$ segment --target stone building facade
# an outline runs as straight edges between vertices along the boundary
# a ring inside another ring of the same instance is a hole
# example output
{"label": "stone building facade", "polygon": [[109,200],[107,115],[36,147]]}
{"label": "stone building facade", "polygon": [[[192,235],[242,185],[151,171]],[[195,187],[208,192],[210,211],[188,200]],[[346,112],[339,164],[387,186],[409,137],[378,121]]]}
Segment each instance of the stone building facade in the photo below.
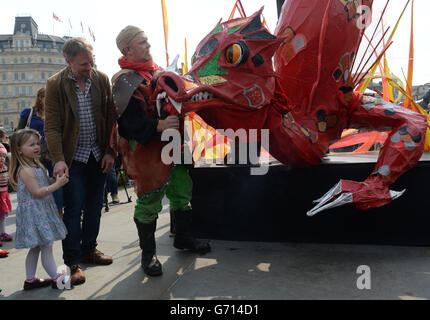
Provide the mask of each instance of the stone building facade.
{"label": "stone building facade", "polygon": [[67,37],[60,37],[51,35],[39,34],[36,22],[30,17],[16,17],[14,32],[12,35],[0,35],[0,126],[10,133],[17,126],[20,114],[23,109],[30,107],[34,104],[38,89],[44,87],[47,79],[65,67],[66,63],[62,54],[62,49]]}
{"label": "stone building facade", "polygon": [[418,101],[422,99],[423,99],[424,95],[430,90],[430,83],[426,83],[426,84],[418,86],[413,86],[412,93],[414,100]]}

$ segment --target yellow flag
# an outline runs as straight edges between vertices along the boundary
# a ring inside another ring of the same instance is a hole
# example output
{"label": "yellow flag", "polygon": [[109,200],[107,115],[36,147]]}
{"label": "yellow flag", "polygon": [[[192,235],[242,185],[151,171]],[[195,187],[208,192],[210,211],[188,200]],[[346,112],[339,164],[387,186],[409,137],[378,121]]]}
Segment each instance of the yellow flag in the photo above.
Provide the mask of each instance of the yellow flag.
{"label": "yellow flag", "polygon": [[166,58],[167,66],[169,66],[169,62],[168,47],[168,25],[167,14],[166,5],[164,0],[161,0],[162,10],[163,18],[164,34],[165,40],[165,44]]}
{"label": "yellow flag", "polygon": [[188,73],[188,65],[187,50],[187,41],[185,37],[185,50],[184,61],[185,59],[183,73],[184,74]]}
{"label": "yellow flag", "polygon": [[[390,84],[387,78],[387,77],[384,76],[383,79],[383,97],[385,101],[389,101],[394,102],[394,97],[393,88]],[[384,75],[386,75],[386,76],[391,74],[391,72],[389,68],[388,63],[386,56],[386,54],[384,54]]]}

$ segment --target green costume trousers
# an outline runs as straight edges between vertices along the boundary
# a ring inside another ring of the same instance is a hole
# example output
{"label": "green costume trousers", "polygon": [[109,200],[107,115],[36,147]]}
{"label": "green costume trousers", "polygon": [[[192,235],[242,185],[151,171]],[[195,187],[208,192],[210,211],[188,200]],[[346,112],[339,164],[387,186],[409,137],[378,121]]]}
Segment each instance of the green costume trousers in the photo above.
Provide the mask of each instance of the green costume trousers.
{"label": "green costume trousers", "polygon": [[186,211],[191,209],[191,205],[190,203],[192,195],[192,189],[193,185],[187,169],[182,165],[175,165],[171,170],[170,175],[166,183],[161,187],[146,194],[145,194],[138,198],[136,203],[134,217],[139,221],[146,224],[151,223],[158,218],[158,214],[162,211],[162,200],[165,194],[170,202],[170,210],[175,211]]}

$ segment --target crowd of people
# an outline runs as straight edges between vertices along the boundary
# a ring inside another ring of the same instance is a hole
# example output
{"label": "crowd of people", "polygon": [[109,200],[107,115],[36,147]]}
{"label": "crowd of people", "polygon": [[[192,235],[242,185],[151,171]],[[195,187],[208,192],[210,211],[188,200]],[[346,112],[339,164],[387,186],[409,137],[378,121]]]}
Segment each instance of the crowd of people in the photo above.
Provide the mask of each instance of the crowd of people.
{"label": "crowd of people", "polygon": [[[161,160],[161,134],[165,129],[179,129],[179,117],[166,115],[160,118],[149,101],[152,79],[160,69],[152,59],[149,43],[144,31],[134,26],[127,26],[117,36],[117,46],[122,55],[118,62],[121,69],[110,81],[106,74],[94,68],[93,49],[89,42],[81,38],[71,38],[64,44],[63,53],[68,66],[47,80],[46,87],[38,91],[35,106],[22,111],[17,132],[12,133],[9,144],[5,133],[1,131],[0,160],[0,241],[13,241],[16,249],[29,249],[25,261],[26,274],[23,289],[28,290],[50,286],[57,289],[59,276],[52,249],[55,241],[61,240],[64,264],[71,268],[71,285],[79,285],[87,280],[80,264],[110,265],[114,258],[98,250],[97,239],[101,225],[101,214],[105,192],[111,193],[113,203],[119,203],[114,161],[119,151],[128,175],[133,179],[138,197],[134,213],[134,219],[141,249],[141,263],[144,273],[149,276],[158,276],[162,274],[162,266],[156,255],[155,233],[157,217],[162,208],[161,201],[165,194],[170,201],[175,247],[203,254],[211,250],[209,243],[197,240],[191,234],[191,206],[192,182],[186,167],[179,165],[166,165]],[[12,210],[8,189],[9,184],[17,192],[16,223],[16,232],[14,239],[5,232],[5,219]],[[40,254],[43,267],[51,278],[46,280],[38,278],[36,268]],[[123,86],[124,82],[133,81],[133,92]],[[7,257],[11,252],[1,249],[0,257]]]}

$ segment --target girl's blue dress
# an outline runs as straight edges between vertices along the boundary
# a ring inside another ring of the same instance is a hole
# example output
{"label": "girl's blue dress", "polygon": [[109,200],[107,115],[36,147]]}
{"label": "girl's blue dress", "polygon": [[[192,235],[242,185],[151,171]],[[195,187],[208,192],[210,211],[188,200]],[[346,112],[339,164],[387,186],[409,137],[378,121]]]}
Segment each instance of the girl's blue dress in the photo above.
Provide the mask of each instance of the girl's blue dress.
{"label": "girl's blue dress", "polygon": [[[28,190],[24,183],[18,177],[17,195],[18,205],[16,211],[16,225],[15,246],[17,249],[26,248],[34,248],[40,246],[51,245],[54,241],[63,240],[66,236],[67,230],[59,215],[53,196],[50,194],[43,198],[35,198]],[[42,168],[33,168],[36,179],[40,188],[50,186]]]}

